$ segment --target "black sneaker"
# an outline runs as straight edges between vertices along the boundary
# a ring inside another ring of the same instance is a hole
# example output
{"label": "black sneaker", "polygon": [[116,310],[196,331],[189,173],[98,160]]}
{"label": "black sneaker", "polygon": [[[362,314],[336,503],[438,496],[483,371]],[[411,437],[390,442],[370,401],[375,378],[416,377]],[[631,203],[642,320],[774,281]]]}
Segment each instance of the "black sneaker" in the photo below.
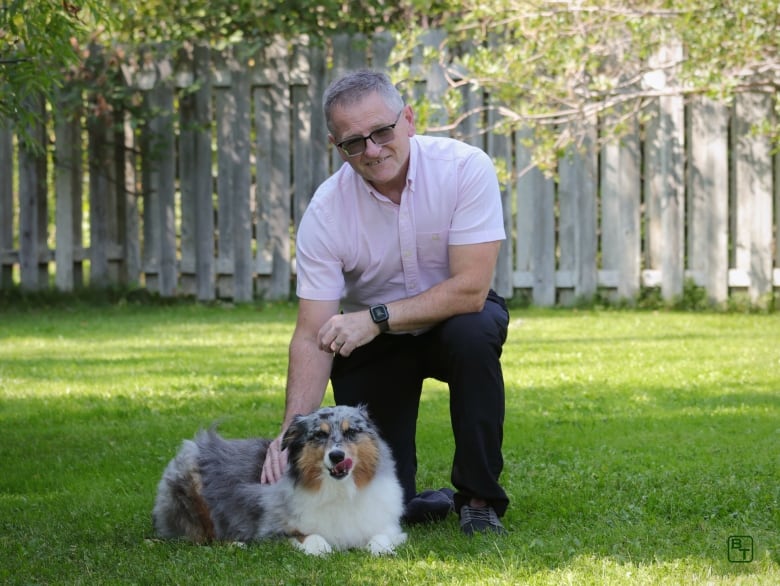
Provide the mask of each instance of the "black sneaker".
{"label": "black sneaker", "polygon": [[426,523],[439,521],[444,519],[450,512],[454,512],[454,492],[448,488],[442,488],[438,490],[427,490],[420,493],[414,497],[407,503],[403,517],[403,521],[410,524]]}
{"label": "black sneaker", "polygon": [[466,535],[471,536],[476,533],[483,533],[492,532],[499,535],[506,534],[506,531],[493,508],[488,506],[484,507],[475,507],[464,505],[460,511],[460,523],[461,531]]}

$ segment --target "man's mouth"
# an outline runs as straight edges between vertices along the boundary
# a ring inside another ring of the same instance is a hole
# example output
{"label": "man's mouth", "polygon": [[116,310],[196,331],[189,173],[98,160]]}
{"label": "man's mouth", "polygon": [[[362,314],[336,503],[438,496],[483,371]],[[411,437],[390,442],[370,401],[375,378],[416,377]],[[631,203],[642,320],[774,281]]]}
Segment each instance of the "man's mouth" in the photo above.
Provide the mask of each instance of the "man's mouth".
{"label": "man's mouth", "polygon": [[368,167],[373,167],[379,165],[392,157],[388,156],[380,159],[374,160],[366,163],[367,168]]}

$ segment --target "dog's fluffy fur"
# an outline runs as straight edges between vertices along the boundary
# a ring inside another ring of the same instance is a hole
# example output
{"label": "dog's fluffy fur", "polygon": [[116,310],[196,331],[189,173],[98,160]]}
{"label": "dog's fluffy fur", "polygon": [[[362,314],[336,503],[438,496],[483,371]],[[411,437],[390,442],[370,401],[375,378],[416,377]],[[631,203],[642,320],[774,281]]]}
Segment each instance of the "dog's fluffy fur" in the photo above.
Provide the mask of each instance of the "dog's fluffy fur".
{"label": "dog's fluffy fur", "polygon": [[284,436],[282,446],[288,450],[288,468],[283,478],[274,484],[260,484],[260,474],[270,439],[226,440],[213,431],[201,432],[193,441],[185,440],[179,452],[168,465],[159,484],[153,515],[155,531],[163,538],[184,538],[199,543],[215,540],[248,541],[287,536],[296,547],[309,554],[321,555],[336,550],[363,548],[374,554],[389,554],[407,538],[400,528],[403,499],[390,450],[362,408],[340,406],[320,409],[309,415],[296,417]]}

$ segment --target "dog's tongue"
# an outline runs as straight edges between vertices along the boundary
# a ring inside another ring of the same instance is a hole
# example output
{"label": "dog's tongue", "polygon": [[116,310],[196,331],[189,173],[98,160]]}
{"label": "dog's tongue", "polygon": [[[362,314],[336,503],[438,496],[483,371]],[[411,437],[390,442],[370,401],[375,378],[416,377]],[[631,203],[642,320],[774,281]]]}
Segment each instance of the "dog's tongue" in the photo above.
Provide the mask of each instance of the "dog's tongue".
{"label": "dog's tongue", "polygon": [[350,458],[346,458],[338,463],[333,467],[333,472],[336,474],[343,474],[347,472],[351,469],[352,465],[352,461]]}

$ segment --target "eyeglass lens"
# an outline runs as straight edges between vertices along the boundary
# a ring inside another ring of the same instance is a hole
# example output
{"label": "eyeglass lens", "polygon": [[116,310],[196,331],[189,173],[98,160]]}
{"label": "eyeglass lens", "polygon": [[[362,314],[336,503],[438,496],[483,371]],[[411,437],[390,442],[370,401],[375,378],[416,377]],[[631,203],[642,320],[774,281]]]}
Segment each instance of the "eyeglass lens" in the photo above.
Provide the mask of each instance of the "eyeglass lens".
{"label": "eyeglass lens", "polygon": [[358,138],[342,143],[341,147],[348,155],[353,156],[363,153],[366,149],[366,141],[369,139],[378,146],[386,144],[393,140],[394,136],[394,125],[378,129],[364,138]]}
{"label": "eyeglass lens", "polygon": [[397,118],[395,123],[378,129],[372,132],[368,136],[352,139],[344,142],[338,145],[348,156],[356,156],[365,152],[368,138],[378,146],[382,146],[392,141],[394,137],[394,129],[400,117],[402,110]]}

